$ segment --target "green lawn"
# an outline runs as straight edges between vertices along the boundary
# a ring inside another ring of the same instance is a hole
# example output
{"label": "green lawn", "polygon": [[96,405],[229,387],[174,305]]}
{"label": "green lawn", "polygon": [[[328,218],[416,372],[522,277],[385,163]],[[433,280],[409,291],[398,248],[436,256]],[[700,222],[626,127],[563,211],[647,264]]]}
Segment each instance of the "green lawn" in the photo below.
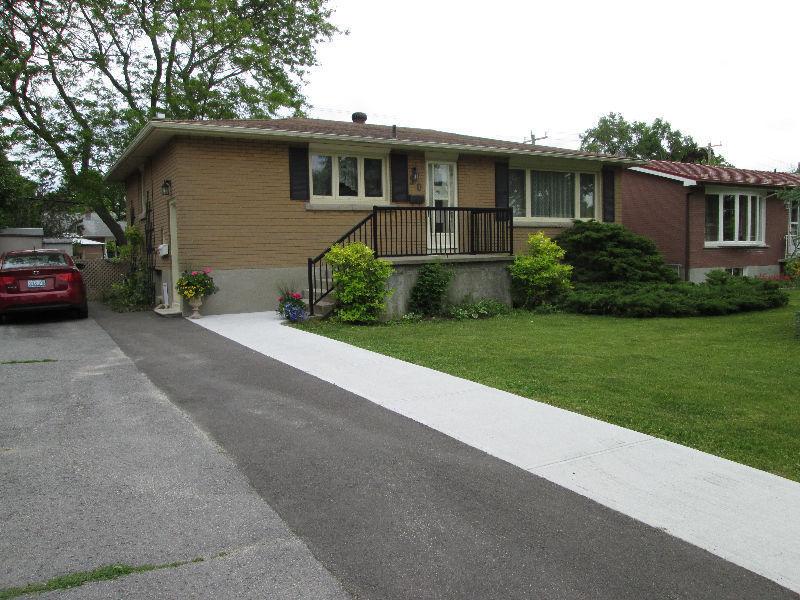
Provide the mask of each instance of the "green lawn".
{"label": "green lawn", "polygon": [[794,290],[789,308],[730,316],[675,319],[627,319],[566,314],[539,315],[521,311],[484,321],[435,321],[360,327],[321,321],[303,326],[310,331],[375,351],[456,375],[702,450],[800,481],[800,340],[794,337],[793,313],[800,309],[800,292]]}

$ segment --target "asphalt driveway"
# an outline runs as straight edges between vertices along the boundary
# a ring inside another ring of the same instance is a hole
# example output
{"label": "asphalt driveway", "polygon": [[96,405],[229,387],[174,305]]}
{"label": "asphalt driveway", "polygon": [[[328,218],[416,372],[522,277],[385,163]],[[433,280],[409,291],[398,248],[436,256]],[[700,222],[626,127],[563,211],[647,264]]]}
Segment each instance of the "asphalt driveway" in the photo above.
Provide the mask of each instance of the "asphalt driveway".
{"label": "asphalt driveway", "polygon": [[203,559],[193,563],[47,594],[62,598],[348,598],[346,593],[249,483],[227,454],[178,409],[132,362],[93,319],[79,321],[56,317],[17,319],[0,328],[0,593],[4,590],[114,563],[136,566]]}
{"label": "asphalt driveway", "polygon": [[180,408],[233,458],[248,481],[349,593],[358,598],[633,598],[796,598],[795,594],[768,580],[706,552],[334,386],[264,356],[181,319],[163,319],[149,313],[119,315],[99,310],[95,317],[128,356]]}

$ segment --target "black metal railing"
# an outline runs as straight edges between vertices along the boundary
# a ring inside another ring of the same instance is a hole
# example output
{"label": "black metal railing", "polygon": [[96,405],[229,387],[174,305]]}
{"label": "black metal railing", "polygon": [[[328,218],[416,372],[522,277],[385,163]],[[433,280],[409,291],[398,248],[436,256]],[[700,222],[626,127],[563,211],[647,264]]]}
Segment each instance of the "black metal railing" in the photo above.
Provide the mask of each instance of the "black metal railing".
{"label": "black metal railing", "polygon": [[324,257],[333,245],[361,242],[373,250],[376,257],[401,257],[443,255],[513,254],[513,216],[510,208],[415,207],[375,206],[371,213],[317,256],[308,260],[308,294],[310,313],[314,315],[314,306],[333,290],[332,270]]}

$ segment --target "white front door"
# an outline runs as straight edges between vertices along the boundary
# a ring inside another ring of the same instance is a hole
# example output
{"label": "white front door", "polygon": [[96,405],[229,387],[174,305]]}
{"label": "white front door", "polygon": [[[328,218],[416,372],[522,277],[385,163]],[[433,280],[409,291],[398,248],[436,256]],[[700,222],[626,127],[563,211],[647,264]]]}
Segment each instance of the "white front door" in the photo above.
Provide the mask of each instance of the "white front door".
{"label": "white front door", "polygon": [[800,200],[794,200],[790,205],[789,230],[789,236],[787,246],[787,256],[794,256],[800,253],[800,248],[798,248],[798,242],[800,238]]}
{"label": "white front door", "polygon": [[433,210],[428,216],[428,246],[431,254],[449,253],[457,250],[458,215],[452,210],[443,210],[450,208],[455,208],[457,204],[456,164],[451,162],[428,162],[427,175],[428,182],[427,189],[427,205],[432,208],[441,210]]}

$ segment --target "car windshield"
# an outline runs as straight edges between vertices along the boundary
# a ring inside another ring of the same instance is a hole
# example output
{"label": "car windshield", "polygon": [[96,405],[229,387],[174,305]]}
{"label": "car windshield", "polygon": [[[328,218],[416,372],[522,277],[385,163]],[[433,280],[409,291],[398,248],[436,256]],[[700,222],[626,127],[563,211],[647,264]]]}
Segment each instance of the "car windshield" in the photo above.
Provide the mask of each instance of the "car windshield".
{"label": "car windshield", "polygon": [[4,269],[29,268],[60,266],[68,265],[63,254],[51,254],[37,253],[35,254],[27,254],[6,256],[1,268]]}

